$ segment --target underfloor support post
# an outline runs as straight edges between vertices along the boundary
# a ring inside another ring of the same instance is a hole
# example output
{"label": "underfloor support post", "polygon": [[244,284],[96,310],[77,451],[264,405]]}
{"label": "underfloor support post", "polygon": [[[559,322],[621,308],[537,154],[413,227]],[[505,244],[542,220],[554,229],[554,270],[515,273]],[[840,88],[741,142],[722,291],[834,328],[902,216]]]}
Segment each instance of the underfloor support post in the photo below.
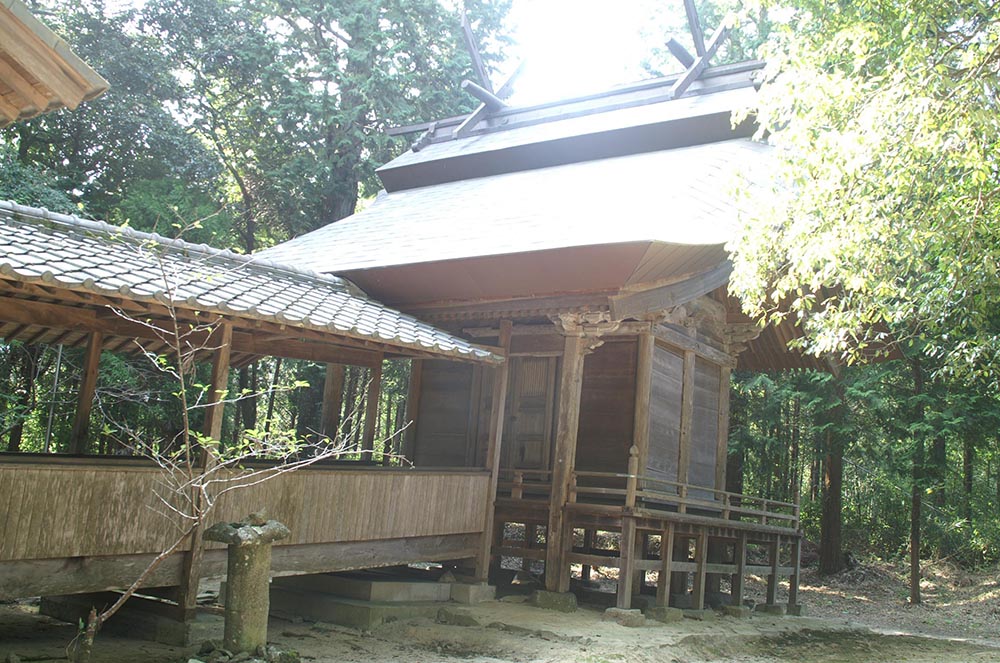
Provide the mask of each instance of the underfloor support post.
{"label": "underfloor support post", "polygon": [[636,532],[635,519],[628,517],[623,518],[620,546],[619,571],[617,591],[617,607],[623,609],[629,609],[631,605],[631,600],[633,588],[635,571],[636,541]]}

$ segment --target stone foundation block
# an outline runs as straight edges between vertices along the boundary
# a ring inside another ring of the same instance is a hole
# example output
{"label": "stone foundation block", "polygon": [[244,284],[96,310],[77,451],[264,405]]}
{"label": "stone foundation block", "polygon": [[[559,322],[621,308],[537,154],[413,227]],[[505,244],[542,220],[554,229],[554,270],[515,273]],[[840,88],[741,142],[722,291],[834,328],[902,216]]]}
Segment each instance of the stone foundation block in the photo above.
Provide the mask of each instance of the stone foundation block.
{"label": "stone foundation block", "polygon": [[749,619],[751,616],[751,608],[744,606],[736,606],[728,605],[723,607],[723,614],[730,617],[734,617],[740,619]]}
{"label": "stone foundation block", "polygon": [[803,617],[807,616],[806,606],[802,604],[796,604],[787,606],[786,613],[787,615],[799,617]]}
{"label": "stone foundation block", "polygon": [[496,592],[496,587],[483,583],[466,583],[456,582],[451,585],[450,598],[454,601],[462,604],[471,605],[487,601],[495,600]]}
{"label": "stone foundation block", "polygon": [[757,604],[754,609],[756,612],[773,616],[784,616],[786,613],[786,606],[782,604]]}
{"label": "stone foundation block", "polygon": [[467,609],[442,607],[438,611],[436,619],[437,623],[450,625],[467,627],[480,626],[480,622]]}
{"label": "stone foundation block", "polygon": [[711,621],[715,620],[717,616],[715,612],[711,610],[698,610],[690,609],[682,611],[684,618],[699,621]]}
{"label": "stone foundation block", "polygon": [[646,609],[645,614],[647,618],[660,622],[666,623],[675,622],[682,620],[684,616],[683,611],[677,608],[661,606],[653,606]]}
{"label": "stone foundation block", "polygon": [[533,593],[529,602],[536,607],[564,612],[573,612],[577,610],[578,605],[576,595],[568,592],[563,593],[538,590]]}
{"label": "stone foundation block", "polygon": [[603,614],[602,621],[613,621],[623,626],[632,628],[645,626],[646,622],[646,618],[639,609],[622,609],[621,608],[607,608]]}

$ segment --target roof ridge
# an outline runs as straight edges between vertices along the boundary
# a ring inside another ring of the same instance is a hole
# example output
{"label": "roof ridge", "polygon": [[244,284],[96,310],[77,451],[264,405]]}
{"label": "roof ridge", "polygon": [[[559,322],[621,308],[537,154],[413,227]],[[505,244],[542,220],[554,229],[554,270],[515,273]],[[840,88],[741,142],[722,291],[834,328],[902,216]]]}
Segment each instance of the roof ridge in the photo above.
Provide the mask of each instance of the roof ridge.
{"label": "roof ridge", "polygon": [[0,213],[7,212],[18,217],[50,222],[109,236],[113,235],[122,236],[132,240],[153,242],[167,249],[198,253],[208,258],[219,258],[292,275],[309,278],[329,284],[345,287],[351,295],[370,300],[370,296],[354,283],[345,278],[283,263],[266,258],[261,258],[256,254],[247,255],[236,253],[227,249],[219,249],[203,243],[198,244],[178,238],[170,238],[159,234],[140,231],[128,226],[118,226],[102,221],[52,211],[45,208],[23,205],[7,200],[0,200]]}

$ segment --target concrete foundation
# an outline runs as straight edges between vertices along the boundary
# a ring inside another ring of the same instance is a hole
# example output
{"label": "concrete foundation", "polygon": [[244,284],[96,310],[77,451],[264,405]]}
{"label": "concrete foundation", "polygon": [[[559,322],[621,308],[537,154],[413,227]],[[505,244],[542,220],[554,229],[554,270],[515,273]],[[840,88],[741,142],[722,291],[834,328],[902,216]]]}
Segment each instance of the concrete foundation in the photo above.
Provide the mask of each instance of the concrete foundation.
{"label": "concrete foundation", "polygon": [[783,604],[759,604],[755,606],[754,611],[760,613],[775,616],[784,616],[786,613],[786,606]]}
{"label": "concrete foundation", "polygon": [[495,600],[496,596],[496,587],[483,583],[470,583],[456,582],[450,584],[450,597],[452,601],[468,605],[478,604],[487,601]]}
{"label": "concrete foundation", "polygon": [[802,604],[795,604],[793,605],[788,605],[786,610],[786,614],[790,616],[803,617],[807,616],[806,606]]}
{"label": "concrete foundation", "polygon": [[270,597],[272,614],[288,618],[298,617],[333,623],[365,630],[370,630],[384,623],[413,618],[425,618],[434,619],[437,615],[440,605],[436,602],[361,601],[317,592],[304,591],[272,585]]}

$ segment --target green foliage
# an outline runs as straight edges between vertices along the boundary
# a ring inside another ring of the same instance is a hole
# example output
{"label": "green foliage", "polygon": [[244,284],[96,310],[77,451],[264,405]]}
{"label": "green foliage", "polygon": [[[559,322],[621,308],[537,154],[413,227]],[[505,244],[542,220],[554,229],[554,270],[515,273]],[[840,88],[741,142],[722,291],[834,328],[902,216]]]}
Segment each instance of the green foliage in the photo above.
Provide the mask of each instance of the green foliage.
{"label": "green foliage", "polygon": [[65,213],[78,213],[79,209],[59,187],[54,176],[40,167],[21,163],[16,159],[16,155],[9,149],[0,144],[0,200],[10,200],[22,204],[45,208],[53,211]]}
{"label": "green foliage", "polygon": [[883,344],[889,331],[904,345],[915,343],[926,353],[942,359],[946,368],[972,374],[992,374],[1000,347],[1000,263],[998,177],[1000,134],[996,95],[1000,77],[1000,13],[994,1],[903,3],[885,0],[833,3],[799,0],[778,12],[773,2],[752,3],[782,16],[763,51],[769,66],[756,110],[761,130],[778,149],[775,160],[776,186],[756,199],[757,207],[732,245],[736,269],[732,285],[753,314],[775,317],[780,308],[805,317],[812,350],[853,360]]}

